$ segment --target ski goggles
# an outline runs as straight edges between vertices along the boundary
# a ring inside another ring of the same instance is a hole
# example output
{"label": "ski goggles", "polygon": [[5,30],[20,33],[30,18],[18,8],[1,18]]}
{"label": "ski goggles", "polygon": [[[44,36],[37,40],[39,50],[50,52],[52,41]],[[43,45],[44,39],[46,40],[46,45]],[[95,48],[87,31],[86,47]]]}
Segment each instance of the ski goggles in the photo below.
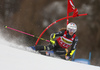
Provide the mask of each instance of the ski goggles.
{"label": "ski goggles", "polygon": [[71,32],[75,33],[77,31],[74,29],[69,29],[69,32]]}

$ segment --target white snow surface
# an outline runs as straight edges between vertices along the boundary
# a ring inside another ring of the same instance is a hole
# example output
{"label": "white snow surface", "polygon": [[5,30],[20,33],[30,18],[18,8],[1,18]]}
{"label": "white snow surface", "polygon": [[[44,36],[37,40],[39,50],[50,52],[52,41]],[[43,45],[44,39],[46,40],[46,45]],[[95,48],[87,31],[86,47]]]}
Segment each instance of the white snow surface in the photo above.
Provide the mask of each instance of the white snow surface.
{"label": "white snow surface", "polygon": [[100,67],[98,66],[89,65],[80,63],[73,62],[71,61],[67,61],[57,58],[50,57],[34,53],[21,50],[11,47],[11,45],[19,47],[25,47],[23,46],[17,45],[13,43],[9,42],[8,42],[4,39],[1,37],[0,38],[0,70],[100,70]]}

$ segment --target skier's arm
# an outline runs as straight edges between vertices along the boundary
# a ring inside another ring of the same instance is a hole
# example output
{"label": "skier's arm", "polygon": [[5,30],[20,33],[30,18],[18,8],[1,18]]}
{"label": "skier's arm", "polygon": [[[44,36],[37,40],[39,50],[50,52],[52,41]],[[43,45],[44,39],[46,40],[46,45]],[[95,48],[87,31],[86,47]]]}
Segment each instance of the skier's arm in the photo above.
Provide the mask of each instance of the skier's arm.
{"label": "skier's arm", "polygon": [[50,35],[50,39],[55,39],[55,37],[59,36],[63,36],[63,35],[65,31],[59,31],[61,32],[53,33]]}
{"label": "skier's arm", "polygon": [[54,39],[58,36],[63,36],[64,32],[65,31],[61,31],[57,33],[52,33],[50,36],[50,41],[54,46],[55,42]]}
{"label": "skier's arm", "polygon": [[78,41],[78,37],[75,37],[75,38],[71,47],[71,50],[70,51],[67,55],[67,56],[72,57],[72,56],[74,53],[76,49],[76,46]]}

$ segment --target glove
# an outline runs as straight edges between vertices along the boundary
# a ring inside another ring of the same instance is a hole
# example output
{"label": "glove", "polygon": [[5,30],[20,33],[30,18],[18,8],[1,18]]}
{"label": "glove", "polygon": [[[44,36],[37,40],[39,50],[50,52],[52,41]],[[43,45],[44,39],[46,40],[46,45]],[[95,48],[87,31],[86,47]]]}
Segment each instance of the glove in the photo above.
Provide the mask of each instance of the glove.
{"label": "glove", "polygon": [[50,42],[53,46],[55,43],[55,41],[54,40],[50,40]]}
{"label": "glove", "polygon": [[55,43],[55,41],[54,41],[56,34],[54,33],[50,35],[50,42],[53,46]]}

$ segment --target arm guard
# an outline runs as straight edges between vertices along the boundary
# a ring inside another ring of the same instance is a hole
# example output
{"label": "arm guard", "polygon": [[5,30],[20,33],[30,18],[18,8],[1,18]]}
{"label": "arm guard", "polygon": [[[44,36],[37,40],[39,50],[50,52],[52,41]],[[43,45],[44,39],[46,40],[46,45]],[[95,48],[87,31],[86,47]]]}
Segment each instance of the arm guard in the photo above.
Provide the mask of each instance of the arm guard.
{"label": "arm guard", "polygon": [[54,33],[50,35],[50,40],[54,40],[56,36],[56,34]]}
{"label": "arm guard", "polygon": [[55,36],[63,36],[64,32],[65,31],[61,31],[57,33],[52,33],[50,36],[50,40],[51,44],[55,45],[53,44],[55,44],[55,40],[53,40],[57,37]]}
{"label": "arm guard", "polygon": [[65,31],[61,31],[57,33],[53,33],[50,35],[50,39],[55,39],[56,36],[63,36],[63,35]]}

